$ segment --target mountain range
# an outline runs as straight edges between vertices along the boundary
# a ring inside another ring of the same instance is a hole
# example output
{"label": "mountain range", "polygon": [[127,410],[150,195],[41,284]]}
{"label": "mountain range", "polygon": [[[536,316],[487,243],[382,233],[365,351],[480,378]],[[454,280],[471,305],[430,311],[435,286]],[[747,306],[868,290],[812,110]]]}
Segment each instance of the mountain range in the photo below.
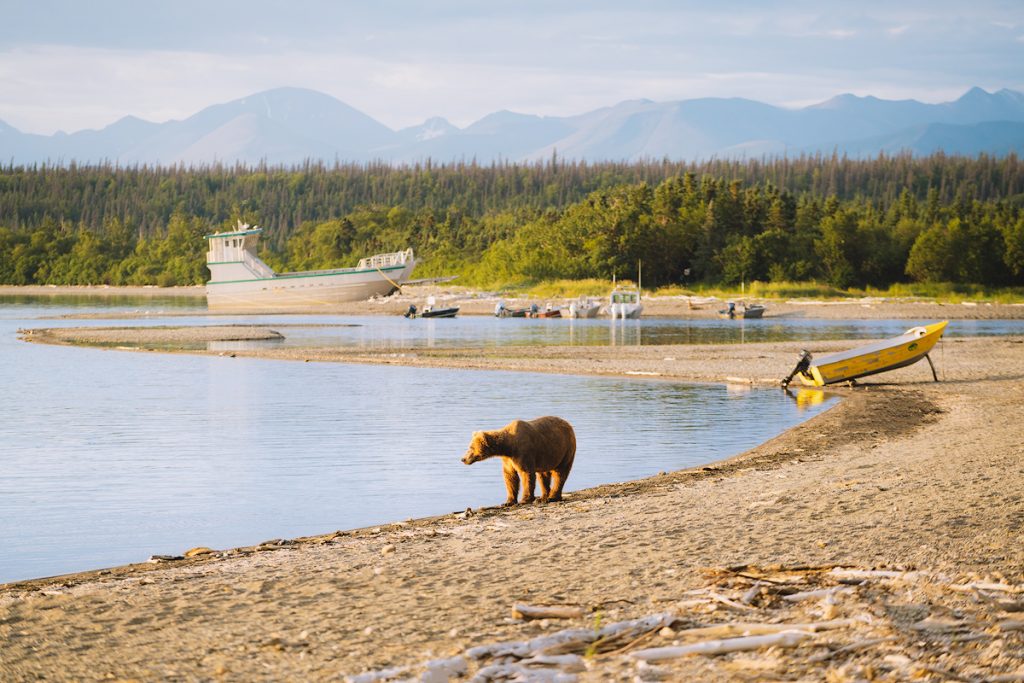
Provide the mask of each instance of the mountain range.
{"label": "mountain range", "polygon": [[883,153],[925,155],[940,151],[960,155],[1024,153],[1024,94],[1006,89],[991,93],[974,87],[955,101],[938,104],[843,95],[800,109],[789,109],[740,98],[707,98],[665,102],[631,100],[571,117],[546,117],[499,110],[461,129],[442,118],[431,118],[420,125],[396,131],[329,95],[307,89],[279,88],[203,109],[189,118],[158,123],[127,116],[104,128],[48,136],[23,133],[0,120],[0,161],[6,164],[114,162],[121,165],[204,165],[212,163],[290,165],[313,161],[412,163],[420,161],[526,162],[551,158],[596,161],[632,161],[644,159],[698,160],[709,158],[750,158],[836,152],[860,159]]}

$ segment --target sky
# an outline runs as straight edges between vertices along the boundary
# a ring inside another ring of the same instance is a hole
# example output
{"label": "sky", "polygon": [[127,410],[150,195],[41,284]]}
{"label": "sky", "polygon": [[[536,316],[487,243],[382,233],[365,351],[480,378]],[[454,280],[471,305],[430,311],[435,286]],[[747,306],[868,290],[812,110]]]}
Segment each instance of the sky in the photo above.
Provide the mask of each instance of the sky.
{"label": "sky", "polygon": [[499,109],[548,116],[575,115],[630,99],[669,101],[706,97],[741,97],[788,107],[806,106],[843,93],[932,102],[952,101],[971,88],[1024,90],[1024,0],[756,1],[620,0],[616,1],[502,0],[359,0],[169,0],[0,0],[0,120],[23,132],[44,134],[103,128],[127,114],[155,122],[185,118],[208,106],[283,86],[310,88],[332,96],[397,130],[440,115],[461,128]]}

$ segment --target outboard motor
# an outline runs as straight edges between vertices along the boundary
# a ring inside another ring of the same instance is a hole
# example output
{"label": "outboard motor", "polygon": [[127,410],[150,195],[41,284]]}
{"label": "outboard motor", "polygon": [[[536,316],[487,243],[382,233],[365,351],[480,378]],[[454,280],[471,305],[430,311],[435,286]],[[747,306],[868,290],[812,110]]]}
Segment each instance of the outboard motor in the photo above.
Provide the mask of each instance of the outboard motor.
{"label": "outboard motor", "polygon": [[414,304],[410,304],[409,308],[404,315],[405,318],[412,318],[416,317],[417,312],[417,308]]}
{"label": "outboard motor", "polygon": [[810,366],[810,363],[812,359],[812,354],[806,350],[802,350],[798,363],[790,374],[784,379],[782,381],[781,385],[783,389],[787,389],[794,376],[800,373],[806,372]]}

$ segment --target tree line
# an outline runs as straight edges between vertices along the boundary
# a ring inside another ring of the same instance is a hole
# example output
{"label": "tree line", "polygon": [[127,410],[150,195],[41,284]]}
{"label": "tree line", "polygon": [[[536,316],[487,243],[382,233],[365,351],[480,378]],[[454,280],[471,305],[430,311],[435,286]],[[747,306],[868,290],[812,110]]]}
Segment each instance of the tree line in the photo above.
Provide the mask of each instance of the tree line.
{"label": "tree line", "polygon": [[839,287],[889,284],[909,280],[1004,285],[1024,284],[1024,174],[1017,158],[939,156],[884,156],[864,161],[828,156],[740,161],[608,163],[591,164],[553,159],[532,164],[319,165],[294,168],[226,167],[9,166],[0,170],[0,284],[199,284],[206,280],[204,235],[228,228],[238,219],[265,227],[262,258],[278,270],[301,270],[353,265],[360,256],[414,246],[420,261],[416,276],[459,274],[463,282],[480,285],[549,279],[631,277],[642,260],[645,285],[820,279]]}

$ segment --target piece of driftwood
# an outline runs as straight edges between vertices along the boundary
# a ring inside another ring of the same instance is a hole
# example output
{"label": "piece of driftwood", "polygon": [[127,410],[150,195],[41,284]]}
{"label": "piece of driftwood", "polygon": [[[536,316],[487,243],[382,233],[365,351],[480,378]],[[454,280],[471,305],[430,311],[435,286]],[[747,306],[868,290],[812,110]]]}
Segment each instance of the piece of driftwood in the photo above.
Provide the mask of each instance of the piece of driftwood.
{"label": "piece of driftwood", "polygon": [[742,636],[765,635],[794,630],[798,631],[815,632],[846,627],[854,624],[852,619],[838,619],[828,621],[805,623],[779,623],[781,624],[735,622],[683,630],[675,634],[680,638],[720,638]]}
{"label": "piece of driftwood", "polygon": [[581,647],[592,642],[598,637],[593,629],[568,629],[552,634],[538,637],[528,641],[508,642],[479,646],[466,650],[465,655],[471,659],[478,660],[502,657],[515,657],[520,659],[541,654],[550,654],[551,650],[567,645],[574,647]]}
{"label": "piece of driftwood", "polygon": [[760,593],[762,584],[758,581],[746,591],[744,593],[739,602],[749,607],[753,601]]}
{"label": "piece of driftwood", "polygon": [[888,642],[892,642],[898,639],[894,636],[886,636],[884,637],[870,638],[855,642],[828,652],[813,655],[806,660],[810,663],[817,663],[826,661],[835,657],[854,652]]}
{"label": "piece of driftwood", "polygon": [[965,584],[948,584],[951,590],[968,592],[975,591],[1002,592],[1011,593],[1024,593],[1024,587],[992,582],[973,582]]}
{"label": "piece of driftwood", "polygon": [[800,592],[782,596],[782,600],[789,602],[800,602],[805,600],[830,597],[840,593],[852,591],[854,587],[846,586],[836,586],[836,587]]}
{"label": "piece of driftwood", "polygon": [[346,683],[375,683],[378,681],[383,681],[395,678],[403,674],[408,672],[408,667],[394,667],[388,669],[366,672],[357,675],[347,676],[345,678]]}
{"label": "piece of driftwood", "polygon": [[814,637],[812,633],[804,631],[788,630],[773,634],[703,641],[686,645],[655,648],[640,650],[630,653],[629,657],[647,662],[673,659],[690,655],[716,655],[734,652],[754,650],[770,647],[795,647],[805,640]]}
{"label": "piece of driftwood", "polygon": [[838,579],[857,579],[866,580],[879,579],[912,581],[927,577],[925,573],[917,571],[870,570],[850,569],[835,568],[829,571],[828,574]]}
{"label": "piece of driftwood", "polygon": [[541,655],[522,660],[519,663],[525,666],[546,666],[557,667],[563,671],[571,673],[584,671],[586,667],[583,657],[573,654],[565,654],[563,655]]}
{"label": "piece of driftwood", "polygon": [[432,660],[427,662],[424,671],[418,680],[418,683],[448,683],[453,678],[463,676],[468,670],[468,664],[464,657],[460,656],[456,656],[451,658]]}
{"label": "piece of driftwood", "polygon": [[527,683],[575,683],[578,679],[575,674],[549,669],[531,669],[519,663],[489,665],[480,669],[474,677],[470,679],[471,683],[489,683],[493,681],[509,680]]}
{"label": "piece of driftwood", "polygon": [[585,608],[577,606],[535,606],[518,603],[512,606],[513,617],[526,620],[551,618],[558,619],[562,619],[577,618],[585,616],[588,612]]}
{"label": "piece of driftwood", "polygon": [[756,608],[750,605],[735,601],[713,591],[708,591],[707,594],[714,601],[724,605],[729,608],[739,611],[745,612],[757,610]]}
{"label": "piece of driftwood", "polygon": [[612,623],[601,628],[598,632],[598,639],[606,639],[626,635],[636,635],[648,631],[660,629],[674,624],[678,619],[673,613],[661,613],[637,619]]}

